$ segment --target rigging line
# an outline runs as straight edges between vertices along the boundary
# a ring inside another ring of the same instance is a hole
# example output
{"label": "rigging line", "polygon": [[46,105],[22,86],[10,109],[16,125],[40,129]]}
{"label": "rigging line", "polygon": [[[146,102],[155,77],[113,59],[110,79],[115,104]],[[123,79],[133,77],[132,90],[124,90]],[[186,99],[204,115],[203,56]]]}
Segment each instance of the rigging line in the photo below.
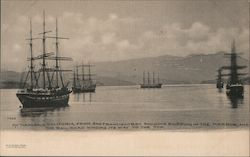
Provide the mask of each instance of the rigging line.
{"label": "rigging line", "polygon": [[38,80],[36,74],[36,72],[32,73],[34,74],[35,82],[36,80],[35,84],[35,88],[39,87],[38,86]]}
{"label": "rigging line", "polygon": [[58,72],[60,73],[60,77],[62,85],[64,88],[64,84],[62,75],[62,71]]}
{"label": "rigging line", "polygon": [[25,72],[24,70],[21,74],[20,83],[19,87],[22,88],[22,87],[21,83],[25,81],[23,81],[25,73]]}
{"label": "rigging line", "polygon": [[29,70],[26,76],[25,80],[23,84],[23,88],[25,88],[28,76],[30,72]]}
{"label": "rigging line", "polygon": [[[62,70],[60,70],[62,68],[57,69],[61,71],[59,71],[59,74],[60,78],[63,88],[65,86],[63,81],[63,77]],[[59,61],[59,67],[61,67],[61,63]]]}
{"label": "rigging line", "polygon": [[38,89],[39,85],[39,80],[41,72],[38,72],[38,77],[36,79],[36,86]]}
{"label": "rigging line", "polygon": [[61,65],[61,62],[60,61],[58,62],[59,68],[58,70],[60,70],[59,73],[60,78],[62,86],[65,87],[63,80],[63,75],[61,69],[60,71],[61,67],[60,69]]}
{"label": "rigging line", "polygon": [[[53,71],[51,78],[52,85],[54,82],[54,75],[55,71]],[[57,84],[57,86],[58,86],[58,85]]]}

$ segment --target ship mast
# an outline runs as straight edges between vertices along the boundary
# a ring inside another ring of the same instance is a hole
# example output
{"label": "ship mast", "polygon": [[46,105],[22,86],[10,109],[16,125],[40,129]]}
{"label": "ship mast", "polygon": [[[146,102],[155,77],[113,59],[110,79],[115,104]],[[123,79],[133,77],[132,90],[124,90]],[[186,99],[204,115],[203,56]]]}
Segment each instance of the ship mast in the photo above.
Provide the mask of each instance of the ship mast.
{"label": "ship mast", "polygon": [[58,32],[58,21],[56,17],[56,38],[55,36],[56,40],[56,66],[57,78],[56,82],[57,80],[57,88],[58,86],[58,74],[60,77],[61,83],[63,87],[65,86],[63,80],[62,71],[71,71],[69,70],[64,70],[60,69],[60,60],[69,61],[73,60],[72,59],[68,57],[63,57],[59,56],[59,39],[68,39],[70,38],[59,37]]}
{"label": "ship mast", "polygon": [[153,84],[155,84],[155,75],[153,71]]}
{"label": "ship mast", "polygon": [[143,71],[143,84],[145,84],[145,71]]}
{"label": "ship mast", "polygon": [[[58,26],[57,17],[56,19],[56,87],[58,88],[59,87],[58,82],[59,67],[59,62],[58,58],[59,54],[58,56],[59,51],[58,44],[59,44],[58,39]],[[64,86],[62,78],[61,79],[62,85]]]}
{"label": "ship mast", "polygon": [[[36,86],[38,86],[38,79],[34,73],[34,71],[33,60],[38,59],[42,59],[42,66],[41,70],[43,75],[43,79],[42,83],[43,85],[43,89],[45,89],[46,82],[45,78],[46,76],[45,72],[47,71],[48,72],[46,68],[46,65],[45,58],[53,54],[51,53],[46,53],[46,45],[45,47],[46,42],[46,38],[45,34],[50,32],[52,31],[46,31],[45,26],[45,11],[43,11],[43,32],[38,34],[42,34],[43,35],[42,38],[32,38],[32,29],[30,30],[30,34],[31,38],[27,40],[30,40],[31,56],[30,60],[31,60],[30,66],[31,66],[31,82],[31,87],[33,87],[33,75],[35,78],[36,82]],[[32,41],[35,39],[42,39],[42,55],[36,56],[38,57],[33,57],[33,45]],[[51,83],[49,78],[49,74],[47,72],[49,87],[51,87]],[[31,23],[30,21],[30,24],[32,27]],[[40,73],[39,74],[40,76]]]}
{"label": "ship mast", "polygon": [[78,65],[76,65],[76,79],[79,84],[79,78],[78,69]]}
{"label": "ship mast", "polygon": [[46,67],[45,60],[45,52],[46,54],[45,50],[46,52],[45,48],[46,50],[45,43],[46,45],[45,41],[46,39],[45,35],[47,32],[45,30],[45,11],[43,11],[43,33],[42,31],[43,37],[42,39],[43,43],[42,41],[43,45],[43,52],[42,61],[42,65],[43,79],[43,89],[45,89],[45,71]]}
{"label": "ship mast", "polygon": [[30,76],[30,88],[33,89],[33,74],[35,77],[34,72],[33,59],[34,61],[33,54],[33,39],[37,39],[38,38],[33,38],[32,35],[32,23],[30,18],[30,37],[29,39],[25,39],[31,41],[29,42],[30,50],[30,58],[28,58],[28,61],[30,61],[30,65],[29,70],[27,74],[24,82],[23,87],[25,87],[29,74]]}
{"label": "ship mast", "polygon": [[86,80],[85,79],[84,74],[84,65],[82,61],[82,81]]}
{"label": "ship mast", "polygon": [[231,54],[231,75],[230,82],[231,84],[235,84],[238,83],[238,78],[237,69],[237,65],[236,56],[237,58],[235,45],[235,41],[234,39],[232,43]]}
{"label": "ship mast", "polygon": [[91,75],[90,66],[90,62],[88,66],[89,68],[89,80],[91,80]]}
{"label": "ship mast", "polygon": [[238,54],[236,54],[235,40],[233,40],[231,48],[231,53],[225,54],[230,56],[230,60],[231,64],[230,66],[223,66],[222,69],[226,69],[230,70],[230,73],[228,74],[223,74],[223,76],[229,76],[229,84],[235,84],[240,83],[239,78],[240,75],[246,75],[246,73],[238,73],[239,68],[240,69],[243,69],[247,67],[245,66],[241,66],[237,65],[237,60]]}
{"label": "ship mast", "polygon": [[76,75],[75,70],[74,68],[73,79],[73,86],[76,87]]}
{"label": "ship mast", "polygon": [[[31,58],[28,58],[28,61],[30,61],[30,69],[28,73],[29,74],[30,72],[31,77],[30,82],[31,80],[31,88],[34,88],[34,81],[36,81],[36,82],[35,86],[38,87],[38,85],[39,79],[41,72],[43,76],[42,81],[42,88],[45,89],[46,87],[46,74],[47,76],[49,88],[52,88],[52,84],[54,73],[52,74],[52,78],[50,78],[50,73],[48,72],[56,72],[56,87],[59,87],[59,74],[60,76],[61,81],[63,88],[64,86],[62,75],[62,71],[72,71],[70,70],[61,70],[60,67],[60,60],[67,60],[71,61],[72,59],[68,57],[60,57],[59,54],[59,43],[58,39],[69,39],[67,38],[58,37],[58,31],[57,18],[56,21],[56,37],[50,37],[45,34],[53,31],[46,31],[45,18],[45,11],[43,11],[43,32],[42,32],[38,34],[42,35],[42,38],[33,38],[32,35],[32,23],[30,19],[30,39],[26,39],[31,41],[29,42],[31,54]],[[55,53],[52,52],[50,53],[46,53],[46,39],[48,38],[55,38],[56,40],[56,56],[54,57],[51,56]],[[35,57],[33,57],[33,40],[35,39],[42,39],[42,54]],[[39,70],[38,76],[35,75],[33,61],[38,59],[42,59],[42,66]],[[51,68],[47,68],[46,63],[46,59],[49,60],[56,60],[56,64],[55,69]],[[28,75],[27,76],[25,82],[26,82]]]}
{"label": "ship mast", "polygon": [[31,81],[30,79],[31,83],[30,81],[31,85],[31,89],[33,89],[33,74],[34,70],[33,63],[33,45],[32,40],[33,42],[32,35],[32,22],[30,18],[30,56],[31,54],[30,59],[30,69]]}
{"label": "ship mast", "polygon": [[63,57],[59,56],[59,39],[70,39],[68,38],[59,37],[58,28],[58,21],[56,17],[56,36],[54,37],[46,37],[49,38],[55,38],[56,40],[56,55],[55,57],[51,57],[47,59],[51,59],[56,61],[55,72],[56,70],[56,86],[58,89],[59,85],[59,75],[60,77],[61,83],[64,88],[64,84],[62,75],[62,71],[70,71],[68,70],[62,70],[60,67],[60,60],[69,61],[73,60],[72,59],[68,57]]}
{"label": "ship mast", "polygon": [[159,71],[158,74],[158,84],[160,84],[159,77]]}
{"label": "ship mast", "polygon": [[148,84],[150,84],[150,73],[148,71]]}

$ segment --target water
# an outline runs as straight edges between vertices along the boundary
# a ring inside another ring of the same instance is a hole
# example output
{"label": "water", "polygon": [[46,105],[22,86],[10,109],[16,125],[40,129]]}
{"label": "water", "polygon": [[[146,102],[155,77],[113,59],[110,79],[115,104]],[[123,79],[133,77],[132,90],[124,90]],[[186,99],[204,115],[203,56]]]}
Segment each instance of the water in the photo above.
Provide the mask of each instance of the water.
{"label": "water", "polygon": [[17,90],[9,89],[1,89],[1,129],[8,130],[83,130],[87,131],[92,130],[174,130],[229,129],[248,129],[249,125],[249,86],[245,86],[245,98],[232,101],[225,95],[225,89],[219,92],[214,85],[170,85],[165,86],[161,89],[140,89],[139,86],[119,86],[97,87],[96,93],[76,94],[71,93],[68,107],[61,108],[25,109],[18,108],[21,104],[15,94]]}

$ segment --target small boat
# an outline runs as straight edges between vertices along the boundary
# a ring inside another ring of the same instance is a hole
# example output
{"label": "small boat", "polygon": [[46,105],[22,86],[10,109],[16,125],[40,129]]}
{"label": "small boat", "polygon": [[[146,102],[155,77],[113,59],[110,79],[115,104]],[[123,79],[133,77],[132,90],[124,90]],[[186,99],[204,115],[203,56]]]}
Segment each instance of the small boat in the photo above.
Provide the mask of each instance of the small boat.
{"label": "small boat", "polygon": [[[30,19],[30,37],[28,40],[30,41],[29,46],[30,44],[30,58],[27,59],[30,61],[29,71],[28,71],[25,79],[22,84],[21,88],[17,91],[16,95],[22,104],[22,108],[34,108],[51,107],[55,107],[68,106],[69,97],[71,90],[67,87],[69,83],[65,84],[63,78],[62,72],[71,70],[62,70],[60,66],[60,60],[72,60],[71,58],[65,57],[59,57],[59,49],[58,45],[59,45],[58,39],[67,39],[65,38],[58,37],[58,32],[57,19],[56,22],[56,37],[50,37],[46,35],[48,33],[52,31],[46,31],[45,26],[45,12],[43,15],[44,18],[43,23],[43,32],[39,34],[41,34],[43,38],[32,38],[32,23]],[[34,57],[33,54],[33,39],[42,39],[43,50],[41,55]],[[45,42],[47,38],[54,38],[56,41],[56,54],[54,57],[54,53],[47,53],[45,47],[46,42]],[[47,67],[47,60],[55,60],[55,67]],[[41,68],[40,66],[37,70],[34,65],[35,60],[42,60]],[[58,83],[60,79],[61,83]],[[55,74],[55,79],[54,77]]]}
{"label": "small boat", "polygon": [[146,82],[145,74],[145,70],[143,73],[143,84],[140,85],[142,89],[143,88],[161,88],[162,86],[161,82],[160,84],[159,72],[158,75],[158,79],[156,80],[158,80],[156,84],[155,80],[155,74],[153,71],[153,80],[151,84],[150,75],[149,71],[148,73],[148,77]]}

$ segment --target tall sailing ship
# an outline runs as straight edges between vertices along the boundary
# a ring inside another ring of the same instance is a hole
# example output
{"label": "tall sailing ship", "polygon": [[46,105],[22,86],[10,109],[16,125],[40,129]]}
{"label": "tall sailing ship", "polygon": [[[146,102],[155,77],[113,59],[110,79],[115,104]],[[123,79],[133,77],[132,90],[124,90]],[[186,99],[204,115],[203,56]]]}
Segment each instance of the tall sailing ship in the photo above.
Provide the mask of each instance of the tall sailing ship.
{"label": "tall sailing ship", "polygon": [[[77,65],[75,68],[73,78],[73,85],[72,89],[74,93],[88,93],[95,92],[96,87],[96,83],[95,82],[92,78],[92,76],[95,74],[91,74],[91,67],[94,66],[89,64],[87,65],[81,64],[83,65]],[[77,68],[81,68],[82,72],[83,73],[79,74],[79,69]],[[88,70],[88,73],[85,73],[85,68],[89,69]]]}
{"label": "tall sailing ship", "polygon": [[[56,20],[56,36],[47,36],[47,32],[48,33],[53,31],[47,31],[45,26],[45,14],[43,11],[43,32],[39,34],[43,36],[40,38],[33,38],[32,33],[32,23],[30,19],[30,36],[29,40],[30,50],[30,58],[27,60],[31,62],[25,79],[23,83],[21,88],[17,91],[16,95],[22,104],[22,108],[31,108],[52,107],[56,107],[67,106],[69,99],[69,95],[72,91],[67,87],[69,83],[65,84],[63,78],[62,72],[71,71],[69,70],[62,70],[60,66],[60,61],[62,60],[67,61],[71,61],[72,59],[67,57],[63,57],[59,56],[59,39],[68,39],[64,38],[58,36],[58,32],[57,19]],[[42,54],[35,57],[33,55],[33,40],[37,39],[42,39]],[[55,39],[56,53],[52,52],[48,53],[46,50],[46,39],[50,38]],[[56,62],[54,67],[48,67],[48,60],[52,60]],[[36,60],[42,60],[41,66],[35,66],[34,64]]]}
{"label": "tall sailing ship", "polygon": [[150,74],[148,71],[147,74],[148,76],[146,80],[145,74],[145,70],[143,73],[143,84],[141,84],[141,88],[161,88],[162,86],[161,82],[160,84],[159,72],[158,75],[157,82],[156,82],[155,78],[155,74],[153,71],[153,74],[152,79],[153,79],[151,83]]}
{"label": "tall sailing ship", "polygon": [[238,54],[236,54],[236,52],[235,41],[233,40],[231,49],[231,53],[225,54],[230,57],[230,61],[231,65],[229,66],[225,66],[221,68],[226,69],[230,71],[230,73],[228,74],[224,74],[224,76],[229,76],[229,79],[226,86],[227,91],[226,92],[228,96],[239,97],[243,97],[244,91],[244,87],[240,79],[239,78],[240,75],[246,75],[246,73],[239,73],[238,70],[246,68],[246,66],[240,66],[237,64],[237,60]]}

